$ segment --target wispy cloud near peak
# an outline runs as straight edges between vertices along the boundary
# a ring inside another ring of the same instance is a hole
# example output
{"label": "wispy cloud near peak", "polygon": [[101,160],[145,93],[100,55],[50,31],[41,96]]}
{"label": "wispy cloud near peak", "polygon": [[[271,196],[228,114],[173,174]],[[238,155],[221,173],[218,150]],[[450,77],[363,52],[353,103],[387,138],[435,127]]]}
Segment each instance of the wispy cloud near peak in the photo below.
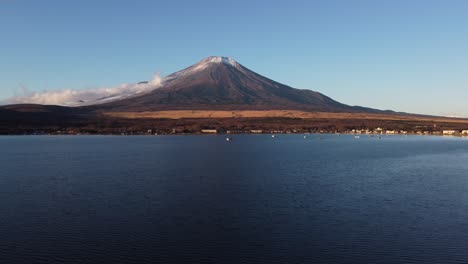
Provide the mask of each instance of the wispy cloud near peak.
{"label": "wispy cloud near peak", "polygon": [[157,72],[150,81],[137,83],[123,84],[117,86],[91,89],[64,89],[36,92],[31,91],[24,87],[22,87],[20,91],[16,92],[16,95],[2,102],[4,104],[20,104],[25,103],[51,105],[76,106],[109,102],[110,101],[128,97],[146,92],[156,89],[160,87],[163,79]]}

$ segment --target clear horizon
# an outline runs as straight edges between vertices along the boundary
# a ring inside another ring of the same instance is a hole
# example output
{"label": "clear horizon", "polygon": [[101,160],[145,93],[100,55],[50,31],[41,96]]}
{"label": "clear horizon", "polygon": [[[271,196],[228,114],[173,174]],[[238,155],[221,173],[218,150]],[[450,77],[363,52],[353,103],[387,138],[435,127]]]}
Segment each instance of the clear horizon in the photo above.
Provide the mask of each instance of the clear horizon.
{"label": "clear horizon", "polygon": [[143,0],[134,2],[116,1],[108,2],[84,1],[74,2],[53,0],[37,1],[0,1],[0,26],[4,41],[0,42],[0,70],[3,74],[0,80],[0,101],[13,97],[24,89],[34,92],[71,89],[75,90],[118,87],[122,84],[150,80],[155,72],[167,75],[187,67],[210,55],[230,57],[257,73],[295,88],[315,90],[345,104],[413,113],[468,117],[468,106],[465,102],[468,97],[468,16],[468,1],[396,1],[388,2],[366,1],[289,1],[285,3],[265,3],[261,1],[204,1],[177,3]]}

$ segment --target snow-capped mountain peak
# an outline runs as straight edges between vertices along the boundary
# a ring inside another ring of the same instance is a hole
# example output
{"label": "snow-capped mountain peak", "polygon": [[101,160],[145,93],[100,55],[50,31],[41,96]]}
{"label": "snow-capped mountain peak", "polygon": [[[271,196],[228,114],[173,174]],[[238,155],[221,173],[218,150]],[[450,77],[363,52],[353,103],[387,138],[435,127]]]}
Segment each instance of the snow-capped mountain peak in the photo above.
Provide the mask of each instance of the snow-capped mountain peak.
{"label": "snow-capped mountain peak", "polygon": [[233,59],[228,57],[215,56],[211,56],[211,57],[206,58],[201,61],[193,66],[193,70],[199,70],[204,69],[214,64],[222,64],[233,67],[239,69],[240,69],[240,64]]}
{"label": "snow-capped mountain peak", "polygon": [[201,61],[201,63],[221,63],[236,67],[239,65],[234,59],[227,57],[215,56],[211,56]]}

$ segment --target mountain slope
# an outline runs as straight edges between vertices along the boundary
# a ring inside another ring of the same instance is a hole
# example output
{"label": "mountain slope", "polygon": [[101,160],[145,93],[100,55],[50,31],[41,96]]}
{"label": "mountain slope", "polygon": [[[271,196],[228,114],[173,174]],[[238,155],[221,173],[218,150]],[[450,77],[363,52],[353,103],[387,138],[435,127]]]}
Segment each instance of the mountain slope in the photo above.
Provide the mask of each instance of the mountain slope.
{"label": "mountain slope", "polygon": [[352,107],[338,102],[320,93],[309,90],[296,89],[279,83],[262,76],[248,69],[230,58],[222,57],[209,57],[190,67],[166,77],[159,88],[147,93],[125,99],[103,104],[90,106],[94,109],[108,111],[145,111],[198,109],[221,110],[267,110],[280,109],[334,112],[357,112],[376,111],[372,109]]}

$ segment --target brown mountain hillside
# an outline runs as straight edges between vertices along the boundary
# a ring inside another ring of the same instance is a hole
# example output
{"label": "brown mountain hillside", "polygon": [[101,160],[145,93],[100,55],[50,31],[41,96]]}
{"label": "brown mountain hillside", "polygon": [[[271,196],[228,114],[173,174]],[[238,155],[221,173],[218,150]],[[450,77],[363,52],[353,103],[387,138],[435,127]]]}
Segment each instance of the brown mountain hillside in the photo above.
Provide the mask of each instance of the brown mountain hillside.
{"label": "brown mountain hillside", "polygon": [[91,108],[108,111],[138,111],[177,110],[199,110],[203,109],[216,110],[279,110],[283,109],[330,112],[375,112],[376,110],[358,107],[352,107],[338,102],[320,93],[309,90],[296,89],[279,83],[262,76],[248,69],[230,58],[222,57],[208,57],[197,64],[168,76],[164,79],[160,87],[148,93],[108,103],[91,106]]}

